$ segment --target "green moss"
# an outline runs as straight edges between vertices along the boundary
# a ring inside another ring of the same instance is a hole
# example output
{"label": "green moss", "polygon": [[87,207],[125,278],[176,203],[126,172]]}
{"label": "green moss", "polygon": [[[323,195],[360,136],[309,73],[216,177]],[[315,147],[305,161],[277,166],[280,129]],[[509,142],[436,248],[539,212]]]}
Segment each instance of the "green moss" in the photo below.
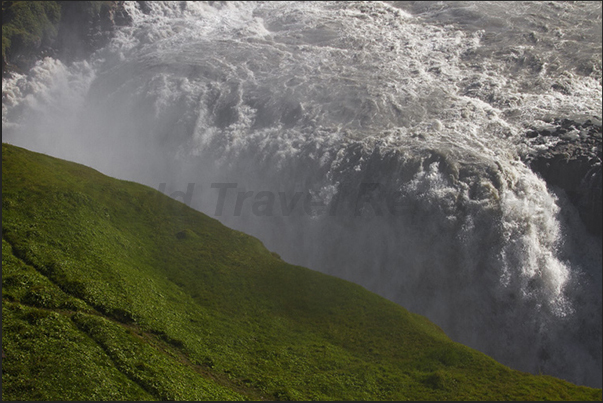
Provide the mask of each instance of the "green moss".
{"label": "green moss", "polygon": [[50,45],[56,38],[61,15],[61,8],[58,2],[52,1],[24,1],[8,2],[2,1],[3,20],[2,27],[2,53],[3,63],[18,56],[29,58],[36,54],[41,47]]}
{"label": "green moss", "polygon": [[[3,399],[22,400],[78,399],[83,400],[125,399],[196,400],[202,399],[383,400],[459,399],[464,400],[601,400],[601,390],[581,387],[551,377],[530,375],[509,369],[481,353],[451,341],[435,324],[354,284],[284,262],[254,238],[229,229],[214,220],[154,190],[135,183],[115,180],[82,166],[3,144],[2,156],[3,300]],[[76,379],[73,370],[83,361]]]}
{"label": "green moss", "polygon": [[67,2],[45,1],[2,1],[2,63],[3,73],[7,70],[25,71],[33,65],[43,55],[43,51],[51,50],[53,54],[61,56],[69,55],[82,49],[70,49],[76,47],[94,47],[93,40],[90,35],[91,30],[100,27],[102,16],[107,14],[112,2],[108,1],[75,1]]}

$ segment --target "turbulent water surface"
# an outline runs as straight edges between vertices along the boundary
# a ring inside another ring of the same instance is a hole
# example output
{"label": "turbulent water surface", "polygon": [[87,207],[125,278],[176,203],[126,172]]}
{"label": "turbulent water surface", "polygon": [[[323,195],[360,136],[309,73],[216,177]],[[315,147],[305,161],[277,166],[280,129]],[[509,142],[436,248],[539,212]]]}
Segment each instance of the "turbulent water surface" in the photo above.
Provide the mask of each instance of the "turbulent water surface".
{"label": "turbulent water surface", "polygon": [[3,141],[86,164],[112,176],[138,181],[178,197],[228,225],[258,237],[286,260],[350,280],[435,321],[452,339],[480,350],[516,369],[558,376],[580,384],[601,387],[601,240],[589,236],[563,193],[555,193],[521,161],[532,145],[523,140],[527,129],[550,124],[554,118],[601,119],[601,2],[190,2],[126,3],[134,23],[119,29],[111,43],[87,60],[67,65],[46,57],[29,74],[3,79]]}

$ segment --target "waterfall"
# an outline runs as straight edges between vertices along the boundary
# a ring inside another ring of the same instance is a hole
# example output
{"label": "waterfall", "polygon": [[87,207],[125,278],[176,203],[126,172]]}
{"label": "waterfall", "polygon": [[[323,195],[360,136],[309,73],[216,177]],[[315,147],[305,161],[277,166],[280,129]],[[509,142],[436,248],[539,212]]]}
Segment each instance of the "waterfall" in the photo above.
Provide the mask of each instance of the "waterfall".
{"label": "waterfall", "polygon": [[143,10],[138,2],[125,2],[133,24],[119,28],[110,43],[87,59],[68,65],[47,57],[26,74],[3,79],[3,141],[89,165],[111,176],[137,181],[179,197],[188,192],[190,205],[232,227],[253,235],[287,261],[352,281],[436,322],[453,340],[469,345],[516,369],[550,375],[601,388],[601,239],[587,234],[564,194],[551,189],[521,161],[524,154],[534,148],[523,136],[529,128],[568,116],[601,117],[601,5],[587,2],[518,2],[515,8],[500,2],[186,2],[147,2]]}

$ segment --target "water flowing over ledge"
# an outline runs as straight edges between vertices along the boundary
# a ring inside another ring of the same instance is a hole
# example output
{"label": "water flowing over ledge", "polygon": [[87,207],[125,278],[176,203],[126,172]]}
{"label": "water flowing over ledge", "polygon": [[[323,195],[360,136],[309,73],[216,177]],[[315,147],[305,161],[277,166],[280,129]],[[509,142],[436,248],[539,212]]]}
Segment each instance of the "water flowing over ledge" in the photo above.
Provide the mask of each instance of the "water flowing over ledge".
{"label": "water flowing over ledge", "polygon": [[[549,124],[556,118],[576,116],[601,120],[601,5],[582,3],[522,3],[515,11],[497,2],[440,5],[368,3],[197,3],[125,3],[133,24],[118,28],[111,42],[86,60],[67,65],[47,57],[28,73],[3,80],[3,141],[90,165],[108,174],[158,187],[163,182],[171,194],[195,182],[197,191],[190,204],[209,215],[214,214],[219,193],[211,183],[237,183],[225,201],[221,222],[256,236],[286,260],[353,281],[433,320],[456,340],[483,351],[513,368],[550,374],[593,386],[601,387],[601,242],[587,233],[564,193],[556,193],[521,160],[540,145],[527,141],[524,134],[534,126]],[[336,214],[268,214],[253,202],[270,206],[270,194],[290,195],[300,191],[311,195]],[[379,214],[378,205],[394,193],[399,214]],[[234,215],[239,194],[253,192]]]}

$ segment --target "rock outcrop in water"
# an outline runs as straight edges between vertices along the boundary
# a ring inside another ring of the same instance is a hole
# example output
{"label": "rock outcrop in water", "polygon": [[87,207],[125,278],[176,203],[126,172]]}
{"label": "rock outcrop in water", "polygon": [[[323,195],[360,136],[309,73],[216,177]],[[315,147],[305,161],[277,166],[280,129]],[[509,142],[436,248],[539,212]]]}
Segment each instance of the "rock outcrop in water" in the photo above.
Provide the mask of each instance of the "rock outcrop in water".
{"label": "rock outcrop in water", "polygon": [[593,234],[601,236],[603,228],[602,215],[602,129],[600,120],[589,119],[582,122],[570,119],[557,119],[550,127],[534,129],[528,132],[526,136],[532,144],[540,145],[540,150],[531,152],[525,160],[533,170],[542,176],[549,186],[562,189],[577,209],[587,229]]}

